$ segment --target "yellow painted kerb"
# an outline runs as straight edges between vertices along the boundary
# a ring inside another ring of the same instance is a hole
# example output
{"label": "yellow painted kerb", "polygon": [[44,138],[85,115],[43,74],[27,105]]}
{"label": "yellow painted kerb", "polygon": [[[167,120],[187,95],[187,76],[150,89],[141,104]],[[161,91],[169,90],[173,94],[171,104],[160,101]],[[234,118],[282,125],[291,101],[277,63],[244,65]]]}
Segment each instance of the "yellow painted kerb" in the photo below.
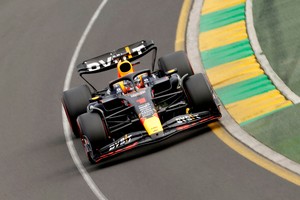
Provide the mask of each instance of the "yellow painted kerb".
{"label": "yellow painted kerb", "polygon": [[238,82],[247,80],[263,74],[265,72],[261,69],[254,56],[249,56],[249,57],[223,64],[213,68],[206,70],[206,72],[214,89],[227,86]]}
{"label": "yellow painted kerb", "polygon": [[275,89],[268,92],[258,95],[236,102],[229,104],[225,106],[227,110],[230,114],[239,124],[258,117],[279,109],[289,106],[293,105],[291,101],[287,101],[285,98],[278,90]]}
{"label": "yellow painted kerb", "polygon": [[210,1],[205,1],[205,5],[204,3],[202,10],[202,15],[206,14],[220,10],[235,6],[239,4],[244,3],[247,1],[245,0],[208,0]]}
{"label": "yellow painted kerb", "polygon": [[[300,186],[300,176],[295,174],[263,157],[252,151],[232,137],[220,124],[216,122],[209,125],[209,126],[216,136],[231,148],[249,160],[253,162],[271,172],[295,184]],[[191,0],[185,0],[181,10],[177,28],[175,46],[175,51],[184,50],[185,48],[185,39],[186,29],[188,18],[189,12],[191,5]],[[226,1],[222,0],[211,0],[211,2],[228,2],[222,7],[224,8],[229,7],[242,2],[245,2],[245,0],[230,0]],[[207,6],[205,12],[210,12],[214,11],[214,8]]]}
{"label": "yellow painted kerb", "polygon": [[184,0],[181,10],[177,27],[175,45],[175,51],[184,50],[185,48],[185,42],[186,28],[189,15],[189,11],[191,6],[192,0]]}
{"label": "yellow painted kerb", "polygon": [[204,51],[223,46],[227,45],[244,40],[248,38],[246,31],[246,26],[245,21],[240,21],[235,23],[215,29],[205,32],[201,33],[199,37],[200,51]]}

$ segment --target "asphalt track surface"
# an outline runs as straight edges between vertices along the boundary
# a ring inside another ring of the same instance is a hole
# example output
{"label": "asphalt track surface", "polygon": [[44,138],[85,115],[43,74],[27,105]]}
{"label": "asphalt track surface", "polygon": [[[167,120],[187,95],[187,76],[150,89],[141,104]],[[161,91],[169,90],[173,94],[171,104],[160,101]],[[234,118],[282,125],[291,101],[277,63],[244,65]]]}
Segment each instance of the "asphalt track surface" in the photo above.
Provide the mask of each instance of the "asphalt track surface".
{"label": "asphalt track surface", "polygon": [[[46,1],[30,0],[25,1],[15,0],[1,0],[0,5],[0,87],[1,95],[0,104],[1,116],[0,125],[1,129],[0,152],[1,167],[0,199],[29,199],[33,200],[44,199],[97,199],[85,182],[72,161],[66,145],[62,123],[60,99],[67,69],[77,43],[89,21],[101,1],[66,1],[50,0]],[[247,199],[298,199],[300,195],[300,188],[255,165],[232,150],[223,143],[207,128],[190,131],[159,144],[130,152],[101,165],[90,165],[85,156],[79,140],[73,139],[76,149],[85,168],[103,194],[109,199],[226,199],[230,200]],[[159,48],[159,56],[173,51],[177,24],[182,1],[176,0],[157,1],[121,0],[117,1],[109,1],[100,14],[80,52],[77,62],[142,39],[153,39]],[[113,71],[95,79],[98,85],[103,86],[117,74]],[[71,87],[82,83],[75,72],[72,77]]]}

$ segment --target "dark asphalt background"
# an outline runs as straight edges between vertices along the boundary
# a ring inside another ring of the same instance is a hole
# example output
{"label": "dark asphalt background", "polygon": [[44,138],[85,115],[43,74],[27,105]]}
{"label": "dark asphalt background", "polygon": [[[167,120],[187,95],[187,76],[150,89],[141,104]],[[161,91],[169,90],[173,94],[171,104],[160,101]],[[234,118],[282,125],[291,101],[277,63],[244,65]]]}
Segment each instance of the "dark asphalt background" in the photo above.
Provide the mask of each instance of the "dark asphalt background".
{"label": "dark asphalt background", "polygon": [[[91,17],[101,1],[92,0],[88,2],[67,0],[63,1],[55,0],[40,1],[36,0],[1,0],[0,5],[0,90],[1,94],[0,103],[1,116],[0,125],[1,129],[0,152],[1,165],[0,170],[0,199],[10,200],[17,199],[63,199],[67,200],[82,199],[96,199],[77,170],[69,154],[63,133],[60,101],[64,80],[69,63],[79,39]],[[90,165],[85,156],[79,140],[75,140],[76,148],[84,165],[92,178],[108,199],[213,199],[217,200],[264,199],[299,199],[300,188],[259,167],[237,154],[219,140],[212,132],[205,128],[186,132],[163,143],[130,152],[102,165]],[[182,1],[176,0],[156,1],[122,0],[111,0],[105,7],[89,35],[79,56],[78,62],[130,43],[143,39],[153,39],[159,48],[159,56],[173,51],[177,24]],[[105,86],[108,80],[116,77],[116,72],[112,71],[96,80],[98,85]],[[75,86],[83,83],[74,72],[71,86]]]}

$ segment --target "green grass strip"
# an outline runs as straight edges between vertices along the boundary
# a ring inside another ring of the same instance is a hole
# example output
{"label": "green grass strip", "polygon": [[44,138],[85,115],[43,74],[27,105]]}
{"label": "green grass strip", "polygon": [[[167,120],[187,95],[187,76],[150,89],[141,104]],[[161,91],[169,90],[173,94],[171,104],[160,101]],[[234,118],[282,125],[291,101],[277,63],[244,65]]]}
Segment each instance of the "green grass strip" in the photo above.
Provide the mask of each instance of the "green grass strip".
{"label": "green grass strip", "polygon": [[245,2],[241,4],[225,9],[217,11],[212,13],[206,14],[201,16],[200,25],[200,32],[205,32],[214,29],[224,26],[243,20],[245,20]]}
{"label": "green grass strip", "polygon": [[243,124],[243,129],[254,137],[258,140],[271,148],[277,152],[299,163],[300,163],[300,147],[299,120],[300,104],[295,104],[284,108],[279,111],[266,116],[252,123]]}
{"label": "green grass strip", "polygon": [[285,107],[284,107],[274,110],[273,111],[257,117],[255,118],[253,118],[249,120],[243,122],[238,125],[242,126],[245,126],[249,124],[250,124],[250,123],[255,121],[266,117],[274,113],[282,110],[287,108],[291,106],[293,106],[293,104],[292,104],[290,105],[289,105]]}
{"label": "green grass strip", "polygon": [[216,89],[216,93],[217,93],[221,100],[225,105],[239,101],[258,95],[268,92],[275,89],[275,87],[266,75],[261,75],[254,78],[244,81],[239,82],[222,88]]}
{"label": "green grass strip", "polygon": [[201,52],[201,56],[205,69],[209,69],[219,65],[223,64],[237,60],[248,57],[254,54],[249,41],[250,40],[246,39],[241,41],[228,45],[211,49],[206,51]]}

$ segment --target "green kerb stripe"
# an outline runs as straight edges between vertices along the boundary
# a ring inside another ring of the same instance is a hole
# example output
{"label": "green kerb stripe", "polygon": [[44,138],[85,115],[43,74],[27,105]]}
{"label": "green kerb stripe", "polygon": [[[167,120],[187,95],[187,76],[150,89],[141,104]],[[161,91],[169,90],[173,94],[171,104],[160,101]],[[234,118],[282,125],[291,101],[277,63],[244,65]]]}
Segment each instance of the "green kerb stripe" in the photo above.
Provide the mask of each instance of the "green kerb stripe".
{"label": "green kerb stripe", "polygon": [[237,60],[244,58],[245,58],[254,54],[249,41],[250,40],[246,39],[232,44],[216,48],[201,52],[201,56],[205,69],[209,69],[219,65],[223,64]]}
{"label": "green kerb stripe", "polygon": [[231,85],[221,88],[217,89],[216,92],[220,98],[222,102],[226,105],[232,103],[249,98],[254,96],[259,95],[264,93],[275,89],[275,87],[266,75],[261,75],[254,78]]}
{"label": "green kerb stripe", "polygon": [[200,32],[204,32],[207,31],[227,25],[233,23],[243,20],[245,20],[245,3],[243,3],[236,6],[221,10],[212,13],[206,14],[201,16],[200,25]]}

